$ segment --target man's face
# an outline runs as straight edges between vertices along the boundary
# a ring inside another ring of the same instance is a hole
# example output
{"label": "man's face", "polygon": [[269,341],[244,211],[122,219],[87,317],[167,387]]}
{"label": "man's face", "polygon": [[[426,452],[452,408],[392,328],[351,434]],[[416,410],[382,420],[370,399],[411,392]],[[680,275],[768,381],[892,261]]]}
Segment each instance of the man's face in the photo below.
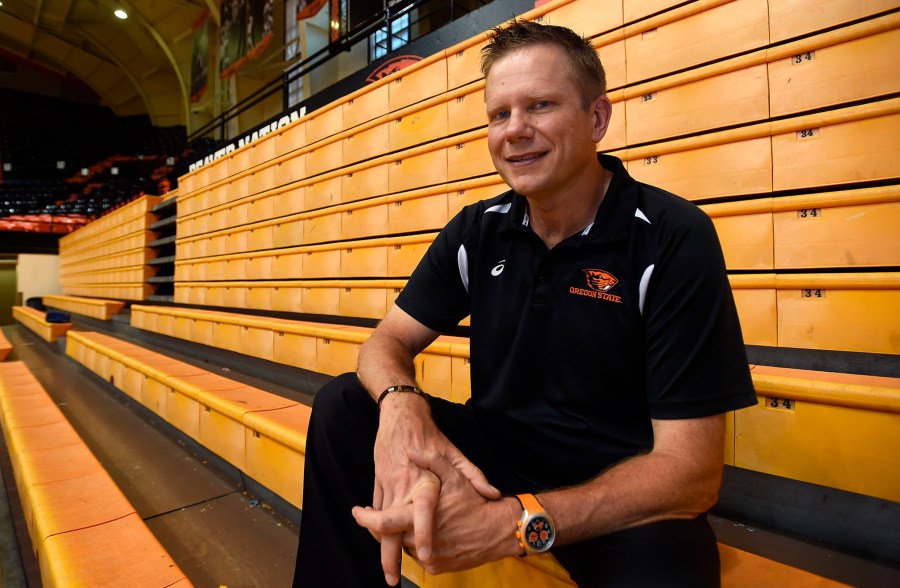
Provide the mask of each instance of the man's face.
{"label": "man's face", "polygon": [[598,98],[585,110],[582,106],[580,89],[572,80],[567,58],[563,50],[553,45],[538,45],[513,52],[493,64],[486,80],[485,100],[488,118],[488,145],[495,168],[510,187],[530,199],[551,201],[554,196],[563,197],[570,189],[578,187],[590,165],[596,165],[596,145],[605,133],[609,118],[609,102],[605,96]]}

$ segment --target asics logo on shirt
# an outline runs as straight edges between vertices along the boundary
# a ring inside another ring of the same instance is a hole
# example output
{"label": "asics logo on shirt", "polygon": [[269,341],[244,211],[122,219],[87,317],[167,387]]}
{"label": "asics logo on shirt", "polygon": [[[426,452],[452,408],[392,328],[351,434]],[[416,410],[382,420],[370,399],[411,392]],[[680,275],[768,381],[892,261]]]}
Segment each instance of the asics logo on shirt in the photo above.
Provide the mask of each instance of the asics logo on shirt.
{"label": "asics logo on shirt", "polygon": [[495,277],[499,276],[503,271],[505,267],[505,264],[504,266],[506,260],[504,259],[505,260],[500,260],[496,266],[491,270],[491,274]]}

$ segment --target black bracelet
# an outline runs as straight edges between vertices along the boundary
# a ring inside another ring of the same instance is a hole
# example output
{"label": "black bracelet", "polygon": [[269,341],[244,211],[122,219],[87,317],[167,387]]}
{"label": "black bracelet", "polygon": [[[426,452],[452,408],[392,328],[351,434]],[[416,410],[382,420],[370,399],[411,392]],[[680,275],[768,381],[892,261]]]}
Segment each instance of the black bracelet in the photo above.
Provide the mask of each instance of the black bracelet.
{"label": "black bracelet", "polygon": [[388,388],[381,393],[377,401],[378,406],[380,410],[382,402],[387,395],[396,392],[404,392],[415,393],[428,401],[428,395],[417,387],[412,385],[396,385]]}

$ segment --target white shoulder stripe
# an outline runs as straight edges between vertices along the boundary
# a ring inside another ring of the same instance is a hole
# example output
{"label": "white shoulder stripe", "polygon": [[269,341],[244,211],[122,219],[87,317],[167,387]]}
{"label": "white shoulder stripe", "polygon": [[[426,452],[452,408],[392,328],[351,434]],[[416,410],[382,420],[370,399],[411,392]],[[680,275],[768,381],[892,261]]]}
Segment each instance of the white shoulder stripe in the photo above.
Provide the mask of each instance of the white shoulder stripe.
{"label": "white shoulder stripe", "polygon": [[639,287],[639,311],[643,316],[643,310],[647,292],[648,291],[650,279],[655,266],[656,265],[652,264],[646,268],[640,280]]}
{"label": "white shoulder stripe", "polygon": [[639,208],[635,210],[635,217],[643,220],[649,224],[653,224],[651,222],[642,211]]}
{"label": "white shoulder stripe", "polygon": [[511,207],[511,203],[505,203],[507,204],[497,205],[493,206],[485,210],[485,213],[492,212],[506,214],[504,213],[508,213]]}
{"label": "white shoulder stripe", "polygon": [[461,245],[458,251],[457,258],[459,271],[462,282],[467,292],[469,291],[468,264],[468,259],[467,252],[464,245]]}

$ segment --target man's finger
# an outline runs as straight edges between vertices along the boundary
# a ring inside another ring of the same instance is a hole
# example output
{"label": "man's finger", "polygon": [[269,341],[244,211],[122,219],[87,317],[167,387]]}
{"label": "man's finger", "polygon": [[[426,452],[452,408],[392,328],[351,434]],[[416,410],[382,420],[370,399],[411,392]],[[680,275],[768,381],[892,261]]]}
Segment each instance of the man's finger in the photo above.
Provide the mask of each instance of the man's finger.
{"label": "man's finger", "polygon": [[469,481],[479,494],[488,499],[500,499],[501,493],[498,489],[491,485],[481,470],[467,459],[463,457],[461,461],[455,464],[456,469]]}
{"label": "man's finger", "polygon": [[354,507],[351,512],[357,523],[375,534],[383,536],[393,534],[402,533],[412,528],[413,521],[412,506],[406,505],[379,511],[370,508]]}
{"label": "man's finger", "polygon": [[381,544],[381,561],[386,581],[389,585],[393,586],[398,584],[400,576],[401,546],[402,535],[398,534],[383,536]]}
{"label": "man's finger", "polygon": [[379,510],[383,507],[384,501],[384,492],[382,487],[380,483],[376,482],[373,493],[373,500],[372,505],[374,509]]}
{"label": "man's finger", "polygon": [[435,513],[438,505],[441,489],[441,483],[437,476],[429,472],[416,486],[412,496],[413,506],[413,527],[415,535],[415,548],[420,559],[426,561],[430,558],[432,547],[432,538]]}

